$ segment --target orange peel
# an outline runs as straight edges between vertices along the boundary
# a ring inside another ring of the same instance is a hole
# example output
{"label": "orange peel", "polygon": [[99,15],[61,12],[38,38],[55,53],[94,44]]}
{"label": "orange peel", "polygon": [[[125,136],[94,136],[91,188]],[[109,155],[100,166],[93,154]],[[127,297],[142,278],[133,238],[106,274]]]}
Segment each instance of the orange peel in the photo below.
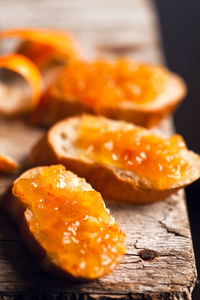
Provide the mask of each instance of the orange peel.
{"label": "orange peel", "polygon": [[9,173],[14,171],[19,168],[19,164],[12,158],[9,156],[0,154],[0,172],[7,173]]}
{"label": "orange peel", "polygon": [[69,32],[62,30],[50,29],[46,28],[17,28],[5,30],[0,32],[0,39],[10,38],[13,37],[20,38],[24,40],[21,44],[17,50],[17,52],[26,56],[33,60],[37,64],[41,66],[50,60],[55,56],[60,59],[66,60],[66,58],[80,56],[80,50],[77,42],[73,36]]}
{"label": "orange peel", "polygon": [[0,59],[0,68],[6,68],[11,70],[21,75],[28,83],[31,86],[32,90],[32,96],[31,100],[29,104],[26,108],[22,108],[24,110],[19,112],[22,113],[33,110],[34,108],[38,106],[42,93],[43,82],[42,77],[39,70],[35,64],[32,61],[25,57],[21,55],[17,54],[12,54],[14,55],[9,55],[1,56]]}

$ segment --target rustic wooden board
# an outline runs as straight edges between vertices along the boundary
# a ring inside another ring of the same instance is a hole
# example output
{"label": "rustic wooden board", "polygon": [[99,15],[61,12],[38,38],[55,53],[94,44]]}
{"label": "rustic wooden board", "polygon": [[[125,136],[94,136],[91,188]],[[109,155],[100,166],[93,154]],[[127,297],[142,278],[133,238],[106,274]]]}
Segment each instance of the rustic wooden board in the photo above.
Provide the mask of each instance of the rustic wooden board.
{"label": "rustic wooden board", "polygon": [[[126,234],[127,252],[122,262],[112,275],[90,283],[78,284],[69,283],[64,280],[46,274],[39,270],[33,259],[24,246],[15,227],[7,216],[0,212],[0,299],[119,299],[191,299],[191,295],[196,279],[196,271],[187,213],[183,190],[165,201],[151,205],[141,206],[122,205],[107,201],[107,205]],[[130,55],[143,60],[160,63],[162,59],[162,53],[159,43],[158,27],[156,17],[152,3],[148,0],[75,0],[58,0],[22,1],[9,0],[1,2],[0,19],[0,29],[12,26],[46,26],[70,29],[76,35],[88,57],[95,55]],[[0,119],[0,151],[11,155],[20,161],[26,167],[26,158],[31,147],[42,133],[40,129],[28,127],[23,121]],[[13,178],[1,175],[0,180],[0,196],[11,182]],[[170,134],[173,130],[171,121],[167,120],[159,128],[163,134]],[[0,50],[4,51],[6,47],[2,46]],[[149,252],[143,249],[154,250]]]}

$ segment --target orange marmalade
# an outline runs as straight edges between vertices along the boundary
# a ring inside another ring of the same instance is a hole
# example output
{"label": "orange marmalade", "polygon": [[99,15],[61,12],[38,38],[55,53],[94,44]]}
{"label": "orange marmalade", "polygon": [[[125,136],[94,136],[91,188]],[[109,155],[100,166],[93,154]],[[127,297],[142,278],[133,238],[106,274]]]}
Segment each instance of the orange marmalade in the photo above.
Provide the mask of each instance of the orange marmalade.
{"label": "orange marmalade", "polygon": [[119,59],[108,62],[109,61],[96,61],[92,62],[80,61],[71,61],[63,70],[61,74],[56,87],[59,92],[68,98],[82,101],[86,105],[98,108],[101,106],[114,106],[122,101],[127,101],[142,104],[153,101],[159,94],[163,92],[165,83],[166,73],[163,68],[157,66],[149,65],[123,59]]}
{"label": "orange marmalade", "polygon": [[97,162],[118,167],[127,170],[131,170],[133,173],[152,187],[161,190],[167,188],[188,175],[191,170],[188,162],[181,154],[186,148],[185,142],[180,135],[174,135],[169,138],[163,138],[152,133],[140,127],[135,126],[131,124],[109,120],[102,117],[84,116],[81,122],[79,134],[75,145],[80,149],[80,154],[82,158],[90,159]]}
{"label": "orange marmalade", "polygon": [[100,193],[96,192],[85,180],[68,171],[61,164],[49,167],[45,167],[36,175],[34,175],[30,178],[21,178],[13,185],[13,194],[21,199],[26,204],[29,209],[25,211],[25,215],[31,213],[32,216],[29,225],[30,230],[52,261],[60,268],[75,277],[94,279],[111,272],[120,261],[125,251],[124,240],[125,236],[106,208]]}

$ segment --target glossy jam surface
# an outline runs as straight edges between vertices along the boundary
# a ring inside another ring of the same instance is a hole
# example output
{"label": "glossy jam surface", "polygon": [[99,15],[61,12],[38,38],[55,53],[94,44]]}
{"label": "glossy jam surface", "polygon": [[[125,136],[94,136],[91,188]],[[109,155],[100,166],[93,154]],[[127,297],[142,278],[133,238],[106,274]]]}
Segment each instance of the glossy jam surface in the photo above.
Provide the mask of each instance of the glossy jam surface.
{"label": "glossy jam surface", "polygon": [[74,99],[78,99],[87,105],[96,108],[103,106],[114,106],[118,103],[125,100],[125,101],[134,102],[140,104],[151,102],[153,100],[163,91],[165,83],[165,71],[161,67],[138,63],[123,59],[119,59],[111,62],[101,61],[88,62],[78,61],[72,61],[64,68],[57,85],[57,89],[68,98]]}
{"label": "glossy jam surface", "polygon": [[120,123],[114,121],[110,121],[104,118],[89,116],[84,116],[81,123],[80,130],[76,143],[79,148],[82,157],[91,159],[95,161],[110,165],[114,165],[123,169],[131,170],[132,171],[141,178],[149,182],[154,187],[158,189],[165,189],[185,176],[190,172],[189,164],[181,155],[181,151],[187,148],[181,136],[175,135],[169,138],[163,138],[152,133],[140,127],[137,127],[130,124]]}
{"label": "glossy jam surface", "polygon": [[106,209],[101,195],[82,179],[70,172],[60,165],[44,168],[39,174],[35,175],[31,178],[21,179],[14,185],[13,190],[14,195],[21,198],[27,205],[32,213],[32,217],[29,223],[30,229],[36,238],[57,266],[68,272],[75,277],[87,278],[94,279],[111,272],[120,261],[125,251],[124,240],[125,237],[117,224]]}

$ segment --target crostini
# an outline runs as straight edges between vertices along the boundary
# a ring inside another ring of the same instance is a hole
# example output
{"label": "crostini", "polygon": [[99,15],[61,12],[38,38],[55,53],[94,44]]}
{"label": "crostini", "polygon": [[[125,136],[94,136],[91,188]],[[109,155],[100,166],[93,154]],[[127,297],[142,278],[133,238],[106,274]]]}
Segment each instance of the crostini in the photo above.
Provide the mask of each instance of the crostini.
{"label": "crostini", "polygon": [[184,97],[186,93],[186,86],[183,80],[177,75],[160,66],[155,66],[124,59],[114,59],[111,61],[91,61],[71,60],[63,69],[55,83],[47,92],[40,106],[34,114],[34,120],[40,124],[51,125],[57,121],[66,117],[72,116],[83,112],[101,115],[114,119],[125,120],[144,127],[151,127],[157,124],[165,117],[174,111],[177,106]]}
{"label": "crostini", "polygon": [[96,192],[84,179],[78,177],[70,171],[66,171],[64,166],[60,165],[56,165],[48,167],[40,167],[31,169],[22,174],[14,183],[12,189],[12,195],[9,199],[5,196],[0,204],[18,225],[25,243],[32,253],[37,259],[41,267],[49,272],[75,280],[82,281],[95,279],[110,273],[120,262],[125,252],[125,247],[124,242],[125,236],[106,208],[100,193]]}
{"label": "crostini", "polygon": [[80,176],[85,178],[95,189],[102,193],[103,197],[125,202],[135,203],[139,204],[144,203],[149,203],[164,199],[181,188],[191,183],[200,177],[200,156],[188,150],[182,137],[178,135],[174,135],[169,138],[164,138],[156,134],[151,131],[124,121],[116,121],[101,117],[89,115],[84,115],[63,120],[54,125],[32,150],[31,156],[31,160],[34,165],[43,165],[55,163],[61,163]]}

